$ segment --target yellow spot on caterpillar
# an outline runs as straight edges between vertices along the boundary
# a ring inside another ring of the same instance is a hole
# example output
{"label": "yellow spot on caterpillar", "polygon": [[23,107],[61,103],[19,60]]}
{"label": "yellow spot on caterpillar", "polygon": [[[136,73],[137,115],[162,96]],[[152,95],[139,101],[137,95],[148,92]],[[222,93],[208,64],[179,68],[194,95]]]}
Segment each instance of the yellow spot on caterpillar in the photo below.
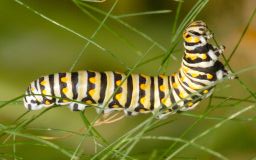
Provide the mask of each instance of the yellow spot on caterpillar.
{"label": "yellow spot on caterpillar", "polygon": [[145,109],[142,108],[138,111],[142,113],[145,112]]}
{"label": "yellow spot on caterpillar", "polygon": [[146,84],[141,84],[140,87],[143,91],[144,90],[146,89]]}
{"label": "yellow spot on caterpillar", "polygon": [[179,95],[181,98],[185,98],[185,96],[181,91]]}
{"label": "yellow spot on caterpillar", "polygon": [[162,98],[161,101],[162,104],[165,104],[166,103],[166,99],[164,98]]}
{"label": "yellow spot on caterpillar", "polygon": [[185,41],[186,41],[190,43],[197,43],[201,40],[197,37],[191,37],[193,36],[186,38],[185,37]]}
{"label": "yellow spot on caterpillar", "polygon": [[140,103],[143,104],[145,103],[145,97],[143,97],[140,99]]}
{"label": "yellow spot on caterpillar", "polygon": [[198,73],[191,73],[191,76],[195,78],[196,77],[198,76]]}
{"label": "yellow spot on caterpillar", "polygon": [[189,58],[192,60],[194,60],[198,57],[196,55],[190,54],[186,54],[187,55],[184,57]]}
{"label": "yellow spot on caterpillar", "polygon": [[95,93],[95,89],[93,89],[89,91],[89,93],[92,97]]}
{"label": "yellow spot on caterpillar", "polygon": [[199,88],[195,85],[192,84],[192,83],[188,86],[190,86],[190,88],[195,90]]}
{"label": "yellow spot on caterpillar", "polygon": [[46,105],[50,105],[50,103],[47,99],[45,102]]}
{"label": "yellow spot on caterpillar", "polygon": [[209,74],[207,74],[207,79],[212,79],[213,77],[213,75]]}
{"label": "yellow spot on caterpillar", "polygon": [[44,79],[40,84],[44,86],[45,84],[46,86],[46,81]]}
{"label": "yellow spot on caterpillar", "polygon": [[89,82],[94,83],[96,82],[96,78],[95,77],[91,77],[90,79],[89,77]]}
{"label": "yellow spot on caterpillar", "polygon": [[122,95],[121,93],[118,94],[114,97],[118,100],[120,100]]}
{"label": "yellow spot on caterpillar", "polygon": [[203,93],[206,94],[208,93],[208,90],[204,90]]}
{"label": "yellow spot on caterpillar", "polygon": [[189,68],[182,66],[184,67],[182,67],[184,72],[187,73],[189,70]]}
{"label": "yellow spot on caterpillar", "polygon": [[68,88],[66,88],[68,87],[64,88],[63,87],[62,92],[66,94],[68,92]]}
{"label": "yellow spot on caterpillar", "polygon": [[190,55],[190,59],[193,60],[197,59],[197,56],[195,55]]}
{"label": "yellow spot on caterpillar", "polygon": [[34,92],[35,90],[35,88],[31,88],[31,91]]}
{"label": "yellow spot on caterpillar", "polygon": [[185,81],[185,77],[180,77],[180,79],[183,83]]}
{"label": "yellow spot on caterpillar", "polygon": [[68,100],[64,99],[63,102],[65,103],[70,102]]}
{"label": "yellow spot on caterpillar", "polygon": [[92,104],[92,101],[90,100],[88,100],[84,103],[88,104]]}
{"label": "yellow spot on caterpillar", "polygon": [[120,107],[116,104],[111,107],[115,108],[119,108]]}
{"label": "yellow spot on caterpillar", "polygon": [[62,82],[66,83],[68,80],[68,78],[66,77],[62,77],[61,79],[61,83]]}
{"label": "yellow spot on caterpillar", "polygon": [[161,85],[160,88],[161,91],[165,91],[166,87],[163,85]]}
{"label": "yellow spot on caterpillar", "polygon": [[177,83],[172,83],[173,88],[178,88],[178,87]]}
{"label": "yellow spot on caterpillar", "polygon": [[194,104],[192,102],[188,102],[188,106],[190,107]]}
{"label": "yellow spot on caterpillar", "polygon": [[201,56],[201,57],[203,60],[207,58],[207,56],[208,55],[204,54],[202,55]]}
{"label": "yellow spot on caterpillar", "polygon": [[119,81],[116,81],[116,85],[119,86],[121,84],[121,80],[117,80]]}
{"label": "yellow spot on caterpillar", "polygon": [[48,91],[44,90],[43,89],[42,94],[46,95],[48,93],[46,92]]}

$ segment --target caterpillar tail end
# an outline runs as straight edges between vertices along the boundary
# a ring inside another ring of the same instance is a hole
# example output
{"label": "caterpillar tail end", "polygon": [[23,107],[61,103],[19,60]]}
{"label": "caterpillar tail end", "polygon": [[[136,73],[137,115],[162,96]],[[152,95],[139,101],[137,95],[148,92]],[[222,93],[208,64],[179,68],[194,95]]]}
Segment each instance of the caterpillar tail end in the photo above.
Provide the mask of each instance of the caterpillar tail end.
{"label": "caterpillar tail end", "polygon": [[41,104],[39,104],[35,97],[36,96],[30,95],[26,92],[26,93],[23,98],[24,105],[27,110],[39,110],[43,108],[44,106]]}

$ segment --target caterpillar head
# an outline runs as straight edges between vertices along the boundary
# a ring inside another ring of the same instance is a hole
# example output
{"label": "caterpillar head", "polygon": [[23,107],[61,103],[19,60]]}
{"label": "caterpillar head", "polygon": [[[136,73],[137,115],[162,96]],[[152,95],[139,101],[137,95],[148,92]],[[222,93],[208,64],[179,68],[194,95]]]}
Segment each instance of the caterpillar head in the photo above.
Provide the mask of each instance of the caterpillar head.
{"label": "caterpillar head", "polygon": [[208,39],[212,37],[212,35],[210,33],[209,29],[207,27],[206,23],[200,20],[196,21],[195,21],[189,24],[186,28],[183,34],[183,37],[184,39],[190,37],[190,36],[193,37],[203,37]]}

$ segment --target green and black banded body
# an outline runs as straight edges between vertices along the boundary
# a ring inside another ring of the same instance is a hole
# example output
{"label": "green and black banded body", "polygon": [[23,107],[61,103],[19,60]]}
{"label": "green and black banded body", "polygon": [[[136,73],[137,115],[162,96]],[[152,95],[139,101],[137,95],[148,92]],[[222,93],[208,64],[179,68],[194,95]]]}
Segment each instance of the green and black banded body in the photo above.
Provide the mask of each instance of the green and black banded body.
{"label": "green and black banded body", "polygon": [[181,66],[177,73],[167,76],[163,75],[155,76],[149,76],[141,74],[132,74],[127,76],[122,73],[109,71],[107,72],[82,71],[69,73],[57,73],[41,77],[31,83],[27,90],[24,99],[25,107],[30,110],[37,110],[46,107],[50,107],[54,105],[68,105],[72,111],[84,110],[88,106],[96,106],[105,113],[115,110],[122,110],[128,115],[135,115],[139,113],[149,113],[147,112],[157,113],[157,118],[162,118],[169,114],[179,111],[185,111],[193,108],[203,99],[210,95],[214,88],[216,81],[224,78],[228,73],[218,58],[224,49],[215,47],[208,43],[208,39],[212,37],[203,21],[195,21],[186,28],[183,34],[185,51]]}

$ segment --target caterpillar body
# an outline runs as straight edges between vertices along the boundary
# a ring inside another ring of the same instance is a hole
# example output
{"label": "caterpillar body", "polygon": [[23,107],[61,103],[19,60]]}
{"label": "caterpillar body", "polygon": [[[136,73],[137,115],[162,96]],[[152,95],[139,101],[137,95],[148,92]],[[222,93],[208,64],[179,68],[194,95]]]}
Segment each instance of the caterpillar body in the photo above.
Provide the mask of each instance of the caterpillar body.
{"label": "caterpillar body", "polygon": [[[180,69],[171,75],[148,76],[141,74],[136,74],[126,75],[122,73],[109,71],[107,72],[81,71],[69,73],[57,73],[41,77],[31,83],[26,91],[24,98],[24,104],[27,109],[32,110],[37,110],[46,107],[50,107],[54,105],[68,105],[72,111],[84,110],[87,106],[96,105],[105,113],[115,110],[122,110],[128,115],[135,115],[139,113],[158,113],[156,118],[162,118],[178,111],[184,111],[193,109],[201,100],[209,96],[212,92],[215,86],[215,82],[222,79],[227,76],[229,72],[225,69],[223,64],[218,59],[219,55],[223,53],[224,47],[218,48],[208,43],[212,36],[206,25],[203,21],[194,21],[188,25],[183,34],[184,44],[185,50]],[[164,110],[163,112],[158,112]]]}

